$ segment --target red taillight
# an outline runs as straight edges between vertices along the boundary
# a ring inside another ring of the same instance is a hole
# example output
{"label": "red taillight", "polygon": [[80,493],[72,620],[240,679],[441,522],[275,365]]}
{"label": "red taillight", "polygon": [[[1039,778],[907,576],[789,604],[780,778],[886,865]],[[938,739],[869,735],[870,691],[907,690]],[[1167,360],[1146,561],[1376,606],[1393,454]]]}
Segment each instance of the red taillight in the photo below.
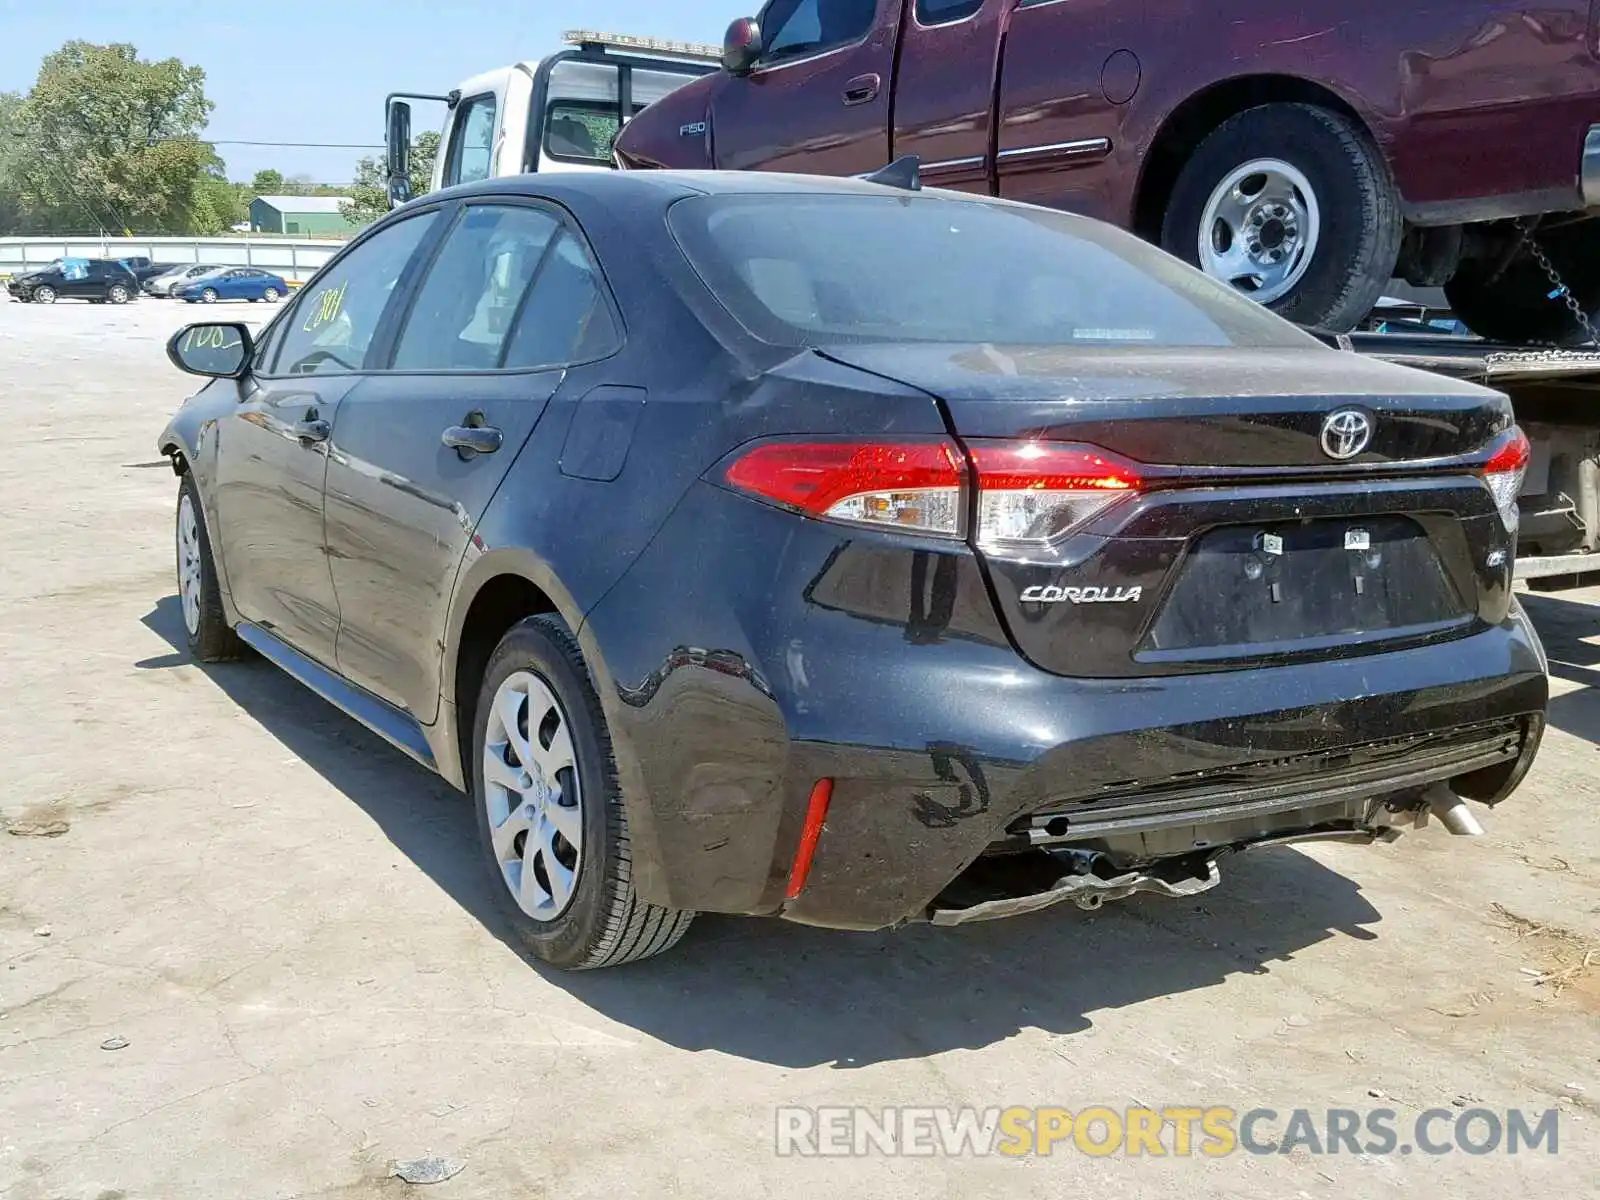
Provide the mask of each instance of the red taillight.
{"label": "red taillight", "polygon": [[[959,449],[945,441],[901,442],[764,442],[741,455],[726,471],[726,480],[735,487],[817,517],[957,537],[963,533],[968,474]],[[969,445],[978,491],[978,542],[983,543],[1042,543],[1063,535],[1117,501],[1140,491],[1143,481],[1137,465],[1092,446],[1051,442],[979,439]]]}
{"label": "red taillight", "polygon": [[1136,465],[1092,446],[1043,442],[1006,442],[974,441],[969,447],[978,478],[979,496],[978,541],[993,543],[1033,543],[1049,541],[1082,524],[1113,503],[1139,491],[1143,481]]}
{"label": "red taillight", "polygon": [[1518,427],[1513,427],[1500,446],[1482,468],[1487,475],[1526,470],[1531,454],[1531,446],[1525,434]]}
{"label": "red taillight", "polygon": [[965,471],[955,446],[946,441],[908,442],[843,441],[839,442],[775,442],[759,445],[739,457],[726,472],[729,484],[817,517],[906,528],[910,530],[953,536],[961,536]]}
{"label": "red taillight", "polygon": [[1493,497],[1507,531],[1515,534],[1519,525],[1519,512],[1517,500],[1531,455],[1531,446],[1525,434],[1518,427],[1514,427],[1503,436],[1500,443],[1482,469],[1485,484]]}

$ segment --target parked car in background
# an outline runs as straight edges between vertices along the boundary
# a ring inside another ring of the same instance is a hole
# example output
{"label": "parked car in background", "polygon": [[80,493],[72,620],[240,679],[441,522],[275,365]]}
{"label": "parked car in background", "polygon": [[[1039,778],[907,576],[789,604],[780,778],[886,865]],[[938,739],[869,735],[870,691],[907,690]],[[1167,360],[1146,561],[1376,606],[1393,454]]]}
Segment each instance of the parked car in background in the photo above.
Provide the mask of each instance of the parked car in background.
{"label": "parked car in background", "polygon": [[120,263],[133,273],[137,282],[142,285],[146,281],[176,268],[181,265],[168,262],[155,262],[145,256],[135,256],[131,257],[107,259]]}
{"label": "parked car in background", "polygon": [[1490,0],[1424,5],[1368,0],[1161,5],[980,0],[770,0],[758,18],[734,21],[725,40],[724,70],[678,88],[632,118],[614,148],[622,167],[763,169],[845,175],[869,172],[900,156],[917,155],[925,182],[1087,213],[1135,231],[1299,324],[1345,332],[1362,320],[1396,276],[1415,286],[1443,286],[1455,313],[1483,337],[1521,343],[1587,340],[1582,313],[1600,311],[1600,223],[1586,214],[1600,205],[1600,7],[1589,0]]}
{"label": "parked car in background", "polygon": [[83,299],[95,303],[124,304],[137,297],[139,290],[133,273],[119,262],[104,260],[63,259],[43,270],[16,277],[8,282],[7,290],[15,298],[24,302],[53,303],[58,299]]}
{"label": "parked car in background", "polygon": [[493,894],[536,956],[566,969],[616,965],[672,946],[697,911],[770,915],[837,929],[964,923],[1070,902],[1089,908],[1139,892],[1188,897],[1217,884],[1219,859],[1253,846],[1305,839],[1389,840],[1435,816],[1453,834],[1482,832],[1464,800],[1496,805],[1522,782],[1543,731],[1549,686],[1540,642],[1511,590],[1516,499],[1529,448],[1500,392],[1332,349],[1235,292],[1109,224],[1009,201],[854,181],[751,173],[543,172],[451,188],[405,204],[344,248],[260,338],[242,321],[191,324],[167,345],[178,367],[209,378],[156,440],[176,471],[176,585],[189,648],[203,662],[253,649],[472,796]]}
{"label": "parked car in background", "polygon": [[276,302],[289,294],[289,286],[282,277],[260,269],[251,267],[220,268],[210,273],[192,278],[172,287],[170,294],[174,297],[192,303],[214,303],[220,300],[238,300]]}
{"label": "parked car in background", "polygon": [[27,281],[55,272],[68,269],[76,270],[87,264],[89,260],[85,258],[67,256],[54,259],[46,263],[26,268],[10,277],[7,283],[7,290],[12,298],[26,303],[32,296]]}
{"label": "parked car in background", "polygon": [[194,265],[180,265],[143,281],[142,290],[147,295],[161,297],[170,296],[173,288],[204,275],[210,275],[228,269],[215,264],[198,264]]}

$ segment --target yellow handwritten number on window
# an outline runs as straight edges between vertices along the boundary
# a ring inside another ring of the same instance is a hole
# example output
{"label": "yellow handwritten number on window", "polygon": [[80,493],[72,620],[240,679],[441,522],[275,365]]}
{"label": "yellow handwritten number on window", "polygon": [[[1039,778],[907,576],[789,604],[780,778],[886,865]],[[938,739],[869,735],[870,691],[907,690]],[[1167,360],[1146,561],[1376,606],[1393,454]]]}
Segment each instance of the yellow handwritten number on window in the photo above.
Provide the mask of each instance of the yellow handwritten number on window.
{"label": "yellow handwritten number on window", "polygon": [[335,289],[330,289],[319,296],[316,302],[307,304],[308,314],[302,326],[304,332],[312,332],[324,325],[332,322],[340,315],[348,280]]}

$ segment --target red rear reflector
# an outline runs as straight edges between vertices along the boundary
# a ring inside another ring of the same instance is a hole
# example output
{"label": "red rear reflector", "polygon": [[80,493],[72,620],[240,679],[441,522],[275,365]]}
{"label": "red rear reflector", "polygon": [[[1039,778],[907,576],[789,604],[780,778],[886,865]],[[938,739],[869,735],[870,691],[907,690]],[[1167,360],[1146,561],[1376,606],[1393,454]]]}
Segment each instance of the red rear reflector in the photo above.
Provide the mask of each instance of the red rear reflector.
{"label": "red rear reflector", "polygon": [[786,898],[792,900],[798,897],[803,890],[822,831],[831,799],[834,781],[828,777],[817,781],[811,792],[798,846],[792,865],[786,890]]}
{"label": "red rear reflector", "polygon": [[758,445],[739,457],[726,471],[727,482],[743,490],[818,517],[959,536],[961,532],[962,496],[965,474],[957,447],[945,441],[903,442],[840,441],[836,442],[772,442]]}
{"label": "red rear reflector", "polygon": [[1076,528],[1107,507],[1140,490],[1143,480],[1137,465],[1093,446],[1035,441],[1023,442],[974,441],[969,445],[980,488],[978,541],[983,542],[1028,543],[1046,542]]}

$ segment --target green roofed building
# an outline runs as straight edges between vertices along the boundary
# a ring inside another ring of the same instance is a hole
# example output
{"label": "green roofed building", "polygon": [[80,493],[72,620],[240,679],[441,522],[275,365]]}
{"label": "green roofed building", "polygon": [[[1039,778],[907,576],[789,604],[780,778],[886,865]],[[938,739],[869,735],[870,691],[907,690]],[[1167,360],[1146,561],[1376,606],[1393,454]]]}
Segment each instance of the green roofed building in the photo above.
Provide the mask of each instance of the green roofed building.
{"label": "green roofed building", "polygon": [[350,203],[350,198],[342,196],[296,196],[266,195],[257,197],[250,202],[250,225],[253,232],[308,236],[337,236],[354,233],[358,227],[340,213],[340,203]]}

